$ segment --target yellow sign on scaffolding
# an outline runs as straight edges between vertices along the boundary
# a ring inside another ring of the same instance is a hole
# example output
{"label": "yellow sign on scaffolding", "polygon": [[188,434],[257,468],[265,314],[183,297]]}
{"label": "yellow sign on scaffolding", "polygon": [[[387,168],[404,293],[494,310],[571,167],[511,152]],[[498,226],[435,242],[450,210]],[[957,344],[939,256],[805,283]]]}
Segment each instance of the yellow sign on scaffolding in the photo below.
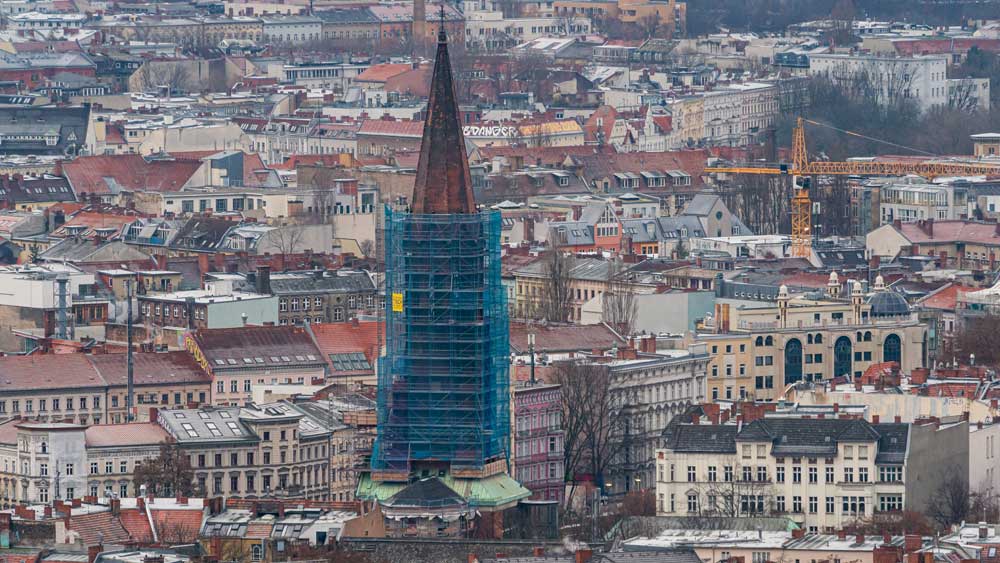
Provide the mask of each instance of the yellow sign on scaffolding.
{"label": "yellow sign on scaffolding", "polygon": [[392,294],[392,312],[403,312],[403,294],[397,292]]}

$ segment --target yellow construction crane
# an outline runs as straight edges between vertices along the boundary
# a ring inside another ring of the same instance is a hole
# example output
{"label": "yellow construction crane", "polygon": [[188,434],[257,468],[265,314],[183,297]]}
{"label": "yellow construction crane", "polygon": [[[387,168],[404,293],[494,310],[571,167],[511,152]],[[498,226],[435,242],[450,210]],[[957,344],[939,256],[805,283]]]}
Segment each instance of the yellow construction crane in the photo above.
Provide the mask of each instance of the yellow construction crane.
{"label": "yellow construction crane", "polygon": [[[811,249],[812,202],[809,193],[809,176],[824,175],[897,176],[916,174],[929,178],[945,175],[983,175],[1000,173],[1000,164],[981,164],[950,161],[909,163],[902,162],[848,161],[809,161],[807,151],[804,127],[805,123],[826,127],[830,126],[814,121],[799,117],[793,131],[792,158],[791,166],[779,165],[716,167],[705,167],[705,172],[741,174],[794,175],[794,193],[791,203],[792,255],[798,257],[808,257]],[[833,128],[845,134],[875,140],[859,133]]]}

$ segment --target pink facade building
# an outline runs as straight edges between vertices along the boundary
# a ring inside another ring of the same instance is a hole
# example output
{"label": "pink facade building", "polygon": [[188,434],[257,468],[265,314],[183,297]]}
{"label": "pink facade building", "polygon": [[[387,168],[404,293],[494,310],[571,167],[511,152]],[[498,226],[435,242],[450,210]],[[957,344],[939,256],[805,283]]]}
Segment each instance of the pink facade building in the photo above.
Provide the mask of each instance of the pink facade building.
{"label": "pink facade building", "polygon": [[517,384],[514,391],[514,463],[516,479],[525,487],[532,491],[532,500],[549,500],[562,501],[564,492],[564,435],[562,423],[561,389],[559,385],[540,383],[532,384],[524,382]]}

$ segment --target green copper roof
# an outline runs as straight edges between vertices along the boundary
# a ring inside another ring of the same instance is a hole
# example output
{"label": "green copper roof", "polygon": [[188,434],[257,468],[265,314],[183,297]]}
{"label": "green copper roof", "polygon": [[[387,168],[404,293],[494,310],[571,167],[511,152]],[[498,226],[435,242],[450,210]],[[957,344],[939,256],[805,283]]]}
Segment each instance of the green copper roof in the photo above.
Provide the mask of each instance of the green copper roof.
{"label": "green copper roof", "polygon": [[[473,507],[494,508],[517,502],[531,495],[531,491],[519,484],[507,474],[499,474],[481,479],[457,479],[448,474],[439,478],[443,483],[460,495]],[[408,486],[410,483],[382,482],[376,482],[372,480],[370,474],[364,474],[359,481],[356,497],[361,500],[375,500],[383,502]]]}

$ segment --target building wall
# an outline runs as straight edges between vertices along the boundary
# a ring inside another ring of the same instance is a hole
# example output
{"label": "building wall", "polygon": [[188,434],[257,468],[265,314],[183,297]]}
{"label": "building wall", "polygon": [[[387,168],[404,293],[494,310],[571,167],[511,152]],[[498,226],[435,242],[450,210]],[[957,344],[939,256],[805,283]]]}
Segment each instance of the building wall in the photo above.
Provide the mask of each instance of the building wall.
{"label": "building wall", "polygon": [[965,481],[969,475],[970,448],[969,431],[967,420],[960,423],[941,425],[935,423],[911,425],[906,466],[905,465],[906,497],[906,509],[926,513],[935,497],[946,483],[959,479]]}
{"label": "building wall", "polygon": [[[708,495],[716,495],[717,507],[723,507],[722,495],[727,491],[738,496],[763,496],[765,513],[786,516],[810,531],[832,531],[858,519],[872,516],[878,506],[880,495],[904,496],[903,482],[879,482],[879,471],[875,463],[876,441],[865,443],[839,444],[837,456],[830,458],[775,458],[769,442],[751,443],[738,442],[735,454],[677,453],[667,450],[657,450],[656,489],[657,514],[661,516],[685,516],[693,514],[711,514]],[[864,512],[860,512],[860,503],[856,500],[844,510],[844,497],[864,498]],[[697,500],[694,513],[688,511],[689,494]],[[725,482],[726,467],[732,468],[733,481]],[[845,468],[851,468],[853,482],[845,482]],[[751,480],[743,481],[744,468],[749,468]],[[716,482],[709,481],[710,468],[715,468]],[[863,470],[867,471],[867,483],[858,482]],[[783,467],[783,482],[779,482],[778,467]],[[794,482],[797,467],[800,482]],[[689,481],[689,467],[693,478]]]}
{"label": "building wall", "polygon": [[1000,490],[1000,468],[998,462],[998,448],[1000,448],[1000,424],[993,423],[979,425],[971,423],[970,428],[968,448],[969,460],[969,485],[971,491],[986,494],[994,494]]}

